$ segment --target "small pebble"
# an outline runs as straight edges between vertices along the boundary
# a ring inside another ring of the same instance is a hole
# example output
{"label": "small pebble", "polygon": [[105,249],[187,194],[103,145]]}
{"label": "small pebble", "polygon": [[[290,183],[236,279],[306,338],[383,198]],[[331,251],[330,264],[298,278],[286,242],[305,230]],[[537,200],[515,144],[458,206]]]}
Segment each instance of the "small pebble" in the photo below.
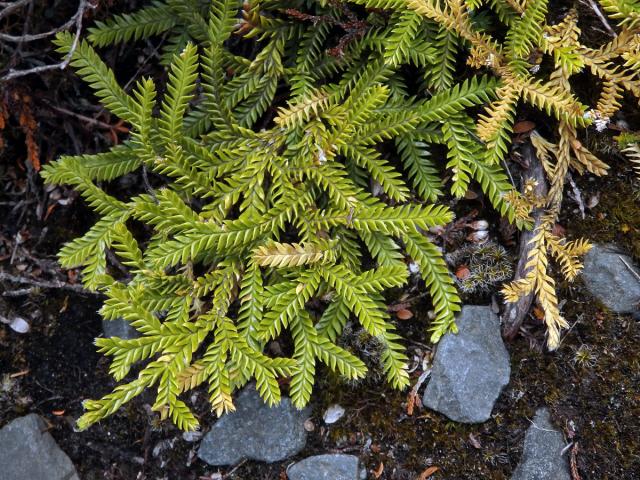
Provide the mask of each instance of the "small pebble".
{"label": "small pebble", "polygon": [[488,231],[484,230],[478,230],[473,232],[467,236],[467,240],[468,240],[475,243],[483,243],[487,241],[489,236],[489,235]]}
{"label": "small pebble", "polygon": [[30,332],[30,326],[27,321],[20,317],[14,317],[9,324],[9,327],[16,332],[22,334]]}
{"label": "small pebble", "polygon": [[337,404],[332,405],[324,412],[323,419],[326,424],[332,424],[337,422],[341,418],[342,418],[345,413],[345,409],[341,406]]}
{"label": "small pebble", "polygon": [[487,230],[489,227],[489,223],[485,220],[477,220],[468,224],[469,227],[474,230],[481,231]]}
{"label": "small pebble", "polygon": [[203,435],[201,431],[187,431],[183,432],[182,437],[186,442],[195,442],[201,439]]}
{"label": "small pebble", "polygon": [[311,432],[315,430],[315,425],[311,419],[307,419],[304,423],[304,428],[307,432]]}

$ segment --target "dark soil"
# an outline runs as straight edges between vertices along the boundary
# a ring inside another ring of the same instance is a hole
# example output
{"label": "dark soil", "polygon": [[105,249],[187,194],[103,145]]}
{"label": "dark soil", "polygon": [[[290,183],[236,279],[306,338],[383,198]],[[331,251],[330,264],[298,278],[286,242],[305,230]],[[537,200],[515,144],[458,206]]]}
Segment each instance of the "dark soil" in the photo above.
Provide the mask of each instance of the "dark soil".
{"label": "dark soil", "polygon": [[[323,370],[318,378],[312,416],[315,427],[300,458],[317,453],[342,452],[359,455],[371,471],[382,472],[379,479],[412,480],[431,465],[439,468],[433,479],[508,479],[520,459],[524,434],[537,407],[548,405],[558,428],[579,447],[573,456],[582,479],[640,479],[640,328],[637,317],[613,315],[588,296],[579,283],[561,286],[561,297],[567,301],[563,309],[571,326],[557,352],[544,351],[544,329],[532,315],[525,324],[526,334],[510,344],[512,379],[498,401],[492,419],[481,425],[459,425],[423,408],[407,414],[407,393],[394,392],[387,385],[371,382],[357,386],[345,385]],[[180,432],[168,424],[159,424],[149,408],[152,399],[143,395],[117,414],[84,432],[75,432],[73,425],[82,412],[82,400],[107,394],[114,385],[107,372],[107,361],[95,352],[93,339],[101,333],[98,296],[48,289],[12,296],[25,285],[2,282],[0,288],[0,314],[12,311],[31,322],[31,331],[21,335],[0,324],[0,426],[31,411],[47,419],[53,436],[75,464],[82,479],[201,479],[218,471],[195,458],[196,443],[185,442]],[[0,271],[37,279],[77,281],[77,272],[64,272],[55,266],[55,254],[63,243],[83,233],[95,219],[73,192],[64,189],[46,190],[27,158],[25,131],[12,116],[0,136]],[[36,133],[43,163],[64,154],[101,150],[122,135],[119,131],[88,124],[83,119],[52,109],[52,105],[115,125],[115,120],[87,100],[92,98],[79,80],[69,71],[55,72],[2,86],[2,99],[18,108],[30,96],[37,125]],[[640,260],[640,189],[604,144],[599,152],[620,173],[603,180],[578,182],[584,198],[600,194],[600,202],[581,220],[570,200],[562,221],[569,237],[584,235],[595,241],[616,241]],[[429,303],[412,306],[416,318],[398,322],[400,332],[407,341],[411,358],[430,358],[427,332]],[[283,479],[288,462],[272,465],[245,462],[225,479]],[[150,73],[122,50],[119,62],[121,77]],[[321,413],[333,402],[346,407],[346,415],[336,425],[324,426]],[[44,18],[40,32],[56,25],[74,10],[66,7]],[[203,426],[214,423],[201,392],[194,400]],[[14,60],[12,52],[2,51],[1,56]],[[459,205],[460,212],[470,210],[469,205]],[[104,8],[94,14],[106,16]]]}

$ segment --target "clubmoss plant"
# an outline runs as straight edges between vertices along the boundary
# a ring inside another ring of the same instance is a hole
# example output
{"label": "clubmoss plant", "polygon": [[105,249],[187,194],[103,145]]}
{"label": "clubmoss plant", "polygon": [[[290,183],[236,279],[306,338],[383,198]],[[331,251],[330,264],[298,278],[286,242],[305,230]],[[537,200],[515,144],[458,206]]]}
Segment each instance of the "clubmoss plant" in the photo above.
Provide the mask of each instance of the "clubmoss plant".
{"label": "clubmoss plant", "polygon": [[[610,63],[634,55],[637,3],[606,2],[607,11],[627,32],[599,50],[575,49],[577,40],[572,13],[558,26],[543,25],[548,1],[406,0],[307,1],[163,0],[96,26],[88,38],[97,47],[164,34],[168,81],[162,85],[144,77],[127,93],[89,42],[61,32],[56,41],[63,56],[73,51],[72,63],[107,109],[130,125],[131,138],[105,153],[63,157],[43,169],[47,182],[73,185],[101,218],[85,235],[67,244],[59,254],[63,267],[82,267],[83,284],[108,296],[101,311],[105,319],[124,318],[143,335],[135,340],[97,339],[100,351],[112,358],[110,372],[121,384],[102,399],[87,401],[79,425],[82,429],[110,415],[148,388],[158,391],[153,409],[185,430],[197,428],[199,422],[181,397],[189,390],[206,383],[215,413],[233,411],[232,392],[254,378],[264,400],[272,405],[280,400],[279,377],[290,377],[289,392],[295,405],[302,408],[311,396],[318,361],[352,380],[366,375],[365,363],[337,343],[350,317],[382,346],[381,359],[387,379],[396,389],[408,386],[407,360],[386,308],[383,292],[408,281],[407,263],[417,265],[432,299],[435,316],[430,328],[433,342],[455,327],[454,316],[461,306],[454,283],[438,247],[422,232],[451,221],[454,214],[440,201],[446,190],[462,199],[474,180],[497,211],[521,226],[527,224],[527,208],[512,208],[522,201],[503,171],[518,102],[524,101],[556,118],[560,138],[556,165],[549,164],[556,206],[568,166],[603,174],[604,167],[577,146],[577,130],[595,120],[573,94],[567,77],[586,66],[610,84],[601,101],[609,117],[615,112],[621,87],[636,93],[635,75]],[[129,199],[116,199],[100,186],[136,171],[150,174],[153,181]],[[285,330],[292,334],[291,356],[266,356],[264,346]],[[537,73],[538,64],[530,60],[535,52],[552,55],[557,74]],[[123,280],[106,260],[110,250],[131,273]],[[458,82],[461,58],[477,71]],[[507,32],[505,41],[489,36],[494,20]],[[447,157],[442,163],[430,152],[433,144],[443,145]]]}

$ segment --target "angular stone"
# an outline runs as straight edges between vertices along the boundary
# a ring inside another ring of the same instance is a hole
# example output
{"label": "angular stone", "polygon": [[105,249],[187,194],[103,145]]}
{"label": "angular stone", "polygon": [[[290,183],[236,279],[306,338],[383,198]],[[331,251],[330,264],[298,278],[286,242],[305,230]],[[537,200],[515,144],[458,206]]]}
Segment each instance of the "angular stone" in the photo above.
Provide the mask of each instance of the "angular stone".
{"label": "angular stone", "polygon": [[510,480],[571,480],[567,459],[560,454],[565,446],[562,434],[554,429],[550,421],[550,413],[546,408],[542,408],[537,411],[532,424],[528,429],[525,435],[524,448],[521,460]]}
{"label": "angular stone", "polygon": [[359,460],[357,456],[341,454],[327,454],[309,457],[290,466],[287,470],[287,476],[289,480],[358,480],[362,478]]}
{"label": "angular stone", "polygon": [[116,337],[121,338],[126,340],[138,338],[140,337],[140,333],[133,327],[132,327],[128,321],[119,318],[115,320],[102,320],[103,333],[105,338]]}
{"label": "angular stone", "polygon": [[253,387],[247,387],[239,395],[235,402],[236,411],[221,417],[204,437],[198,452],[199,458],[211,465],[218,466],[235,464],[244,458],[271,463],[285,459],[300,452],[306,444],[306,431],[303,424],[309,416],[308,410],[298,410],[291,403],[290,398],[285,398],[275,407],[267,406]]}
{"label": "angular stone", "polygon": [[456,321],[459,330],[457,334],[447,333],[440,341],[437,347],[430,380],[426,388],[423,398],[424,405],[445,415],[455,421],[466,423],[480,423],[489,419],[495,402],[504,386],[509,383],[510,371],[509,356],[501,337],[499,319],[488,306],[464,306]]}
{"label": "angular stone", "polygon": [[621,253],[614,245],[594,245],[585,257],[582,278],[589,292],[608,308],[617,313],[628,313],[638,310],[640,299],[640,279],[630,271],[628,265],[639,275],[640,270],[630,257]]}
{"label": "angular stone", "polygon": [[76,470],[70,459],[58,446],[52,436],[48,433],[46,423],[36,414],[29,415],[15,419],[0,430],[0,479],[9,480],[79,480]]}

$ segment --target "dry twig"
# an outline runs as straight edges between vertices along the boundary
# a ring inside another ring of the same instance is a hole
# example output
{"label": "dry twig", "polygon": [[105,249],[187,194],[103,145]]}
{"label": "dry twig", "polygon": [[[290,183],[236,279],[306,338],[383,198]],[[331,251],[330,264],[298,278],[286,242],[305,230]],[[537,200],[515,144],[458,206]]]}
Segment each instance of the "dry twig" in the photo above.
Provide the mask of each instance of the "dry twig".
{"label": "dry twig", "polygon": [[[503,321],[503,334],[506,339],[513,339],[519,331],[524,319],[529,311],[533,301],[534,296],[533,292],[519,298],[517,302],[507,304],[502,317]],[[514,279],[517,280],[526,276],[526,267],[532,246],[530,242],[534,235],[536,229],[541,225],[541,218],[543,213],[543,209],[536,209],[531,213],[534,220],[534,225],[532,229],[528,231],[523,231],[520,237],[519,248],[519,259]],[[535,194],[540,197],[546,197],[548,188],[543,166],[536,156],[531,145],[527,144],[523,149],[523,156],[527,157],[529,168],[527,176],[537,181]]]}
{"label": "dry twig", "polygon": [[618,36],[609,23],[607,19],[600,10],[598,6],[594,0],[586,0],[586,2],[582,2],[590,7],[599,19],[609,34],[614,37]]}
{"label": "dry twig", "polygon": [[73,26],[76,21],[77,12],[73,17],[71,17],[68,21],[56,28],[49,31],[36,34],[14,35],[7,34],[0,32],[0,40],[7,42],[18,43],[26,43],[44,39],[48,37],[56,34],[61,31],[65,30]]}
{"label": "dry twig", "polygon": [[577,454],[579,450],[577,441],[573,446],[571,452],[570,461],[572,480],[582,480],[578,470],[577,461]]}
{"label": "dry twig", "polygon": [[230,470],[226,473],[224,474],[222,478],[225,479],[229,477],[242,466],[247,462],[247,459],[243,459]]}
{"label": "dry twig", "polygon": [[[56,69],[64,70],[68,66],[77,47],[82,29],[82,22],[85,12],[89,9],[95,7],[87,0],[80,0],[78,8],[76,12],[69,21],[59,28],[41,34],[33,35],[25,35],[18,37],[9,36],[11,41],[22,42],[35,40],[49,36],[70,27],[75,24],[76,30],[73,43],[69,52],[61,62],[55,64],[38,66],[29,69],[19,70],[10,69],[8,74],[0,78],[0,82],[5,82],[10,80],[28,75]],[[0,12],[0,19],[7,9],[15,9],[12,4]],[[26,5],[30,1],[18,2],[21,6]],[[7,40],[3,33],[0,39]]]}
{"label": "dry twig", "polygon": [[638,274],[628,262],[620,255],[618,255],[619,258],[622,262],[627,268],[636,278],[636,279],[640,280],[640,274]]}
{"label": "dry twig", "polygon": [[53,289],[59,289],[71,291],[78,293],[96,295],[100,295],[100,293],[87,290],[81,285],[76,285],[57,280],[52,281],[36,280],[31,278],[18,276],[6,273],[0,271],[0,281],[4,281],[22,285],[28,285],[32,288],[17,290],[13,292],[4,292],[2,295],[9,294],[5,296],[15,296],[15,292],[20,292],[21,295],[32,293],[34,288]]}
{"label": "dry twig", "polygon": [[10,14],[15,10],[16,10],[31,3],[31,0],[19,0],[13,3],[9,3],[3,2],[3,8],[0,12],[0,19],[1,19]]}
{"label": "dry twig", "polygon": [[580,190],[573,179],[572,175],[570,173],[566,174],[572,189],[574,199],[577,203],[580,211],[582,219],[585,219],[585,207]]}
{"label": "dry twig", "polygon": [[96,127],[107,130],[114,130],[117,132],[126,133],[127,130],[122,127],[118,127],[117,125],[112,125],[94,118],[83,115],[69,110],[64,108],[53,105],[45,101],[46,104],[53,110],[63,114],[71,116],[75,118],[84,122],[87,127]]}

